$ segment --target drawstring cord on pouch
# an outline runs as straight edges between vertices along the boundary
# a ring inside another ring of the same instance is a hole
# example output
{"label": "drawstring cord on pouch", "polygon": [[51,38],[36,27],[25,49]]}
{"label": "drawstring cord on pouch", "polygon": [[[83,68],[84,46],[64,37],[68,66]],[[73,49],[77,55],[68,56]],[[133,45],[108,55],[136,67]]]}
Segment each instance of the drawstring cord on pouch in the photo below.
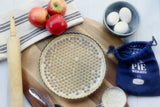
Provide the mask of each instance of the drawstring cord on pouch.
{"label": "drawstring cord on pouch", "polygon": [[154,36],[152,36],[152,41],[150,41],[152,47],[153,46],[157,46],[158,43],[157,42]]}
{"label": "drawstring cord on pouch", "polygon": [[107,54],[111,53],[115,51],[115,48],[112,44],[111,46],[110,44],[109,49],[107,53]]}

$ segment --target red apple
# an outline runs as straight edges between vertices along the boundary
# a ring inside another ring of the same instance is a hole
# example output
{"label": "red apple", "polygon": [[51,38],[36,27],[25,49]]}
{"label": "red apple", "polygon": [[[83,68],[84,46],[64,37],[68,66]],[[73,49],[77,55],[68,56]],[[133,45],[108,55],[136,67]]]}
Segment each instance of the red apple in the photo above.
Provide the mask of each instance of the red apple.
{"label": "red apple", "polygon": [[31,9],[29,13],[28,20],[29,18],[30,23],[37,27],[45,27],[45,25],[47,21],[48,17],[48,13],[47,10],[41,7],[35,7]]}
{"label": "red apple", "polygon": [[63,15],[56,14],[54,15],[53,15],[47,20],[46,25],[46,29],[52,33],[54,35],[59,35],[63,33],[67,28],[67,24],[65,20],[62,16]]}
{"label": "red apple", "polygon": [[48,4],[47,11],[48,11],[50,15],[59,14],[64,15],[66,11],[66,6],[67,6],[65,1],[63,0],[50,0],[50,2]]}

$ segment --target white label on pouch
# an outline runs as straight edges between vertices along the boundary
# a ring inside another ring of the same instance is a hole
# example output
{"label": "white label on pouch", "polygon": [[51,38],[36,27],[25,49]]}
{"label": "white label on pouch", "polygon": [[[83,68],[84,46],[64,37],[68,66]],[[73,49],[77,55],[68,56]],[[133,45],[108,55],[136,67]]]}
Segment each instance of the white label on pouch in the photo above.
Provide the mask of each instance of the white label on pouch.
{"label": "white label on pouch", "polygon": [[133,79],[133,84],[138,85],[143,85],[144,84],[144,80],[136,78],[137,79]]}

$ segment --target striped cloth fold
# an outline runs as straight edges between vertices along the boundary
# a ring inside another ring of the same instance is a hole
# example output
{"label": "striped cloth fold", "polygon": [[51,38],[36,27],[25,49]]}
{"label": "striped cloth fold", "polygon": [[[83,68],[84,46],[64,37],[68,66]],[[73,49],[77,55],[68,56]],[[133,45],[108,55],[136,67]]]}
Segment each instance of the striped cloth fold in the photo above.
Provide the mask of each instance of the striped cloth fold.
{"label": "striped cloth fold", "polygon": [[[38,6],[39,7],[47,8],[47,7],[49,0],[33,0],[27,3],[22,6],[12,10],[11,11],[0,14],[0,61],[5,60],[7,57],[7,44],[6,46],[7,39],[10,35],[10,15],[14,15],[15,16],[16,34],[20,37],[21,47],[21,51],[22,51],[31,45],[40,40],[51,35],[50,31],[49,33],[45,28],[37,28],[32,25],[31,24],[28,20],[28,14],[30,10],[34,7]],[[67,9],[65,14],[64,17],[67,23],[68,27],[69,28],[75,25],[79,24],[83,22],[83,19],[75,4],[74,0],[65,0],[67,4]]]}

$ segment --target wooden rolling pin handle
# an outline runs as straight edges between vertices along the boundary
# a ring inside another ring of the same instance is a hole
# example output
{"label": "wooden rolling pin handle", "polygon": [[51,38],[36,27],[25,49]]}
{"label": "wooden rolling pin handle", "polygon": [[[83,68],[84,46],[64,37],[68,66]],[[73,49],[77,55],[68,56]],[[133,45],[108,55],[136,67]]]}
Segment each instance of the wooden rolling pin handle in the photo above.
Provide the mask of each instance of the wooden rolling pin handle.
{"label": "wooden rolling pin handle", "polygon": [[16,36],[15,21],[14,18],[13,14],[10,18],[10,36]]}

